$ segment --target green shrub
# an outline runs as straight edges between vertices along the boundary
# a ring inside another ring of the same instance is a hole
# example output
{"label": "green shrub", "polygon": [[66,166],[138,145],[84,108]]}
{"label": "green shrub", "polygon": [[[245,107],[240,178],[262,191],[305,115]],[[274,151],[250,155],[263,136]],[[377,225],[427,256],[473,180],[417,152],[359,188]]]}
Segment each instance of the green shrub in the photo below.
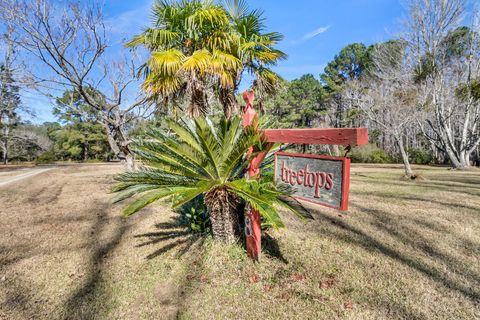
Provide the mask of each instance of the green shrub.
{"label": "green shrub", "polygon": [[210,233],[211,229],[211,224],[207,208],[204,203],[203,196],[198,196],[189,202],[179,208],[178,212],[180,213],[181,217],[180,219],[182,224],[186,225],[194,233]]}
{"label": "green shrub", "polygon": [[370,159],[372,163],[388,163],[392,162],[392,158],[383,150],[381,149],[377,149],[379,150],[373,150],[371,154],[371,158]]}
{"label": "green shrub", "polygon": [[389,163],[393,162],[393,158],[383,150],[372,144],[367,144],[369,145],[355,147],[352,150],[351,156],[352,162],[363,163]]}
{"label": "green shrub", "polygon": [[412,164],[421,164],[425,165],[434,163],[434,158],[430,150],[426,150],[420,149],[412,148],[408,150],[409,158],[409,159]]}
{"label": "green shrub", "polygon": [[38,156],[36,160],[36,164],[50,164],[55,162],[55,156],[53,151],[46,151]]}

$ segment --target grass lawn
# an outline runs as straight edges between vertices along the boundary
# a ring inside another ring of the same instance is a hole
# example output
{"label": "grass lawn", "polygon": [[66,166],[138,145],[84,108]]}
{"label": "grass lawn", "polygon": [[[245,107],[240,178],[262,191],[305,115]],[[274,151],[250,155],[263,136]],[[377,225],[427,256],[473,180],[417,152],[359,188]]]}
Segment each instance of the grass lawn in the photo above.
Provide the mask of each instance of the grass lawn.
{"label": "grass lawn", "polygon": [[189,234],[177,223],[176,214],[159,203],[126,220],[120,216],[120,206],[110,204],[106,192],[112,184],[112,175],[122,169],[116,165],[90,165],[65,166],[0,188],[0,319],[336,319],[480,319],[480,171],[449,171],[444,168],[414,167],[426,180],[404,181],[401,166],[353,165],[349,212],[309,206],[316,220],[304,223],[285,213],[286,229],[269,232],[264,240],[265,250],[259,263],[253,264],[240,246],[227,247]]}

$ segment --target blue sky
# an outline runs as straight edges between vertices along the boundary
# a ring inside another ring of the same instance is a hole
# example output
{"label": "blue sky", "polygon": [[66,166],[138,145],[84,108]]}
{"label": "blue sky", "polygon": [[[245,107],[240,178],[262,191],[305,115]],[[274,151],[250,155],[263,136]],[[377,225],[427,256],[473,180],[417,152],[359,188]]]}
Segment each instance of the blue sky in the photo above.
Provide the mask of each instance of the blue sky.
{"label": "blue sky", "polygon": [[[362,42],[366,45],[392,38],[398,33],[404,10],[399,0],[249,0],[251,8],[260,8],[264,10],[268,30],[281,32],[286,38],[277,47],[288,54],[288,59],[274,68],[281,76],[289,80],[297,78],[306,73],[311,73],[318,77],[326,65],[345,45],[355,42]],[[110,31],[108,37],[113,45],[111,51],[121,50],[122,39],[127,39],[139,32],[150,23],[150,8],[153,1],[149,0],[128,1],[122,0],[106,0],[104,11]],[[51,113],[51,106],[49,101],[35,95],[29,95],[24,97],[24,102],[36,111],[36,118],[31,120],[37,123],[56,120]]]}

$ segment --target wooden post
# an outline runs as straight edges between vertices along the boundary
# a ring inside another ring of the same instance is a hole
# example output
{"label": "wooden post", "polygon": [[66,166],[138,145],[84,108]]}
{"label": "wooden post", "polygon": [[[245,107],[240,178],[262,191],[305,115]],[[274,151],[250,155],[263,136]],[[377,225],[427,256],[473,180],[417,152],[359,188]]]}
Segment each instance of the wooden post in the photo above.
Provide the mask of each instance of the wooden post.
{"label": "wooden post", "polygon": [[[258,211],[253,209],[248,203],[245,209],[245,232],[247,253],[251,259],[257,262],[261,251],[261,226],[260,215]],[[243,98],[246,103],[243,116],[243,126],[246,127],[251,126],[257,114],[253,107],[254,95],[253,89],[243,92]],[[251,161],[247,171],[249,178],[257,178],[260,172],[259,167],[267,152],[262,152],[254,158]],[[250,148],[249,155],[253,151],[253,147]]]}

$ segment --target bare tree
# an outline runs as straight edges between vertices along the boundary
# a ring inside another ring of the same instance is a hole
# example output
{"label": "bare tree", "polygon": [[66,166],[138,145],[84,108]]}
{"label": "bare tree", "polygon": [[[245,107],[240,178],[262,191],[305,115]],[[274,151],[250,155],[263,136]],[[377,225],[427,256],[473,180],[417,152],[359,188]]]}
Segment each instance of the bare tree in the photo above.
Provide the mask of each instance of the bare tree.
{"label": "bare tree", "polygon": [[343,100],[353,108],[359,108],[365,116],[379,127],[381,131],[393,138],[403,161],[406,176],[415,179],[415,175],[411,167],[408,154],[405,145],[407,130],[415,124],[420,114],[419,93],[413,81],[413,67],[406,54],[406,45],[401,41],[391,41],[386,43],[376,44],[371,55],[372,66],[361,81],[350,81],[343,93]]}
{"label": "bare tree", "polygon": [[[12,30],[17,45],[30,57],[35,58],[35,62],[41,62],[41,68],[32,67],[31,77],[37,89],[50,95],[54,91],[72,89],[78,92],[86,103],[98,111],[105,128],[111,148],[115,155],[125,163],[127,169],[134,168],[134,160],[127,134],[128,125],[138,117],[148,114],[148,98],[136,87],[138,82],[135,76],[136,68],[133,57],[118,63],[102,64],[107,46],[103,16],[99,5],[95,3],[87,7],[75,2],[69,2],[63,6],[46,0],[0,0],[0,14],[3,20]],[[132,87],[137,88],[134,99],[127,99],[126,95],[132,94]]]}
{"label": "bare tree", "polygon": [[409,19],[407,23],[408,31],[404,37],[409,45],[410,53],[417,63],[416,78],[417,82],[425,94],[425,98],[432,110],[425,122],[419,122],[425,137],[446,154],[455,168],[461,168],[470,166],[470,157],[480,143],[480,102],[476,87],[480,77],[480,56],[479,27],[478,18],[474,18],[473,28],[458,28],[465,13],[466,0],[412,0],[409,4]]}
{"label": "bare tree", "polygon": [[8,34],[11,30],[7,29],[7,33],[2,36],[3,58],[0,62],[0,148],[1,146],[3,164],[7,165],[9,158],[9,152],[13,129],[17,124],[19,120],[19,112],[22,108],[19,92],[20,88],[17,82],[17,74],[19,69],[17,67],[17,53],[11,40]]}
{"label": "bare tree", "polygon": [[48,138],[47,134],[40,131],[33,126],[29,125],[20,125],[13,130],[12,131],[11,140],[12,142],[10,155],[15,159],[22,160],[31,161],[36,158],[43,153],[51,149],[52,145],[52,141]]}

